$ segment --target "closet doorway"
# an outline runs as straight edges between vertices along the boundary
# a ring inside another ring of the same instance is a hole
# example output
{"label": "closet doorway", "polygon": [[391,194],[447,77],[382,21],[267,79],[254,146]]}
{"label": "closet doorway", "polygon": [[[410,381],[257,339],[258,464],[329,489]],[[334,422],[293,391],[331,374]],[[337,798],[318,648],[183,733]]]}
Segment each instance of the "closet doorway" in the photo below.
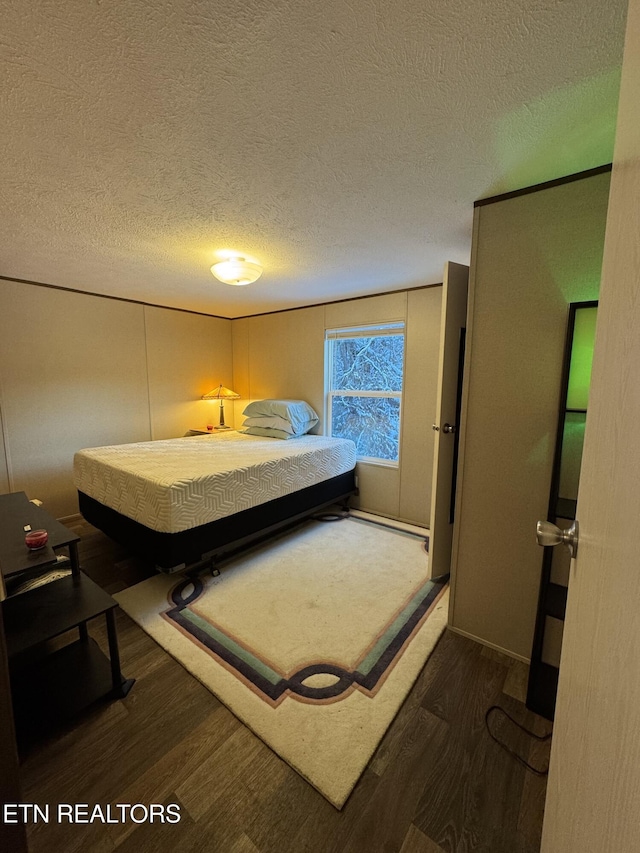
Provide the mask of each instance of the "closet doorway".
{"label": "closet doorway", "polygon": [[[547,520],[563,530],[569,529],[576,519],[576,510],[595,337],[597,301],[571,303],[569,309],[554,460]],[[554,718],[571,557],[568,548],[546,546],[543,554],[542,571],[527,693],[527,707],[549,720]]]}

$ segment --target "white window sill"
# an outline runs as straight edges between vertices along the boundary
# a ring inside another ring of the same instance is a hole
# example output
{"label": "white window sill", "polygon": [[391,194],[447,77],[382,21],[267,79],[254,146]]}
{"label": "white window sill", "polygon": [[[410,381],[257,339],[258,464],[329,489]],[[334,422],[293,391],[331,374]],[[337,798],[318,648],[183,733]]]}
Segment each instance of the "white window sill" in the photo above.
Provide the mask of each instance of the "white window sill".
{"label": "white window sill", "polygon": [[376,467],[381,467],[395,469],[399,469],[399,461],[386,460],[363,457],[357,457],[356,461],[358,465],[364,465]]}

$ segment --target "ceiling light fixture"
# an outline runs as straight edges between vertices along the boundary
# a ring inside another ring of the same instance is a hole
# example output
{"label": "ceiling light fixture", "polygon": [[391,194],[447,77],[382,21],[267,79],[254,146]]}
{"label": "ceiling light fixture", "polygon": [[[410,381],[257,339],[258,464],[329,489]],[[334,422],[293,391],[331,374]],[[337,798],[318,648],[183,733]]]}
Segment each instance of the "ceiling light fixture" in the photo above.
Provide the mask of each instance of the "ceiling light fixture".
{"label": "ceiling light fixture", "polygon": [[224,283],[232,285],[247,285],[256,281],[261,275],[263,270],[259,264],[248,261],[242,257],[231,257],[215,264],[211,267],[211,272],[216,278]]}

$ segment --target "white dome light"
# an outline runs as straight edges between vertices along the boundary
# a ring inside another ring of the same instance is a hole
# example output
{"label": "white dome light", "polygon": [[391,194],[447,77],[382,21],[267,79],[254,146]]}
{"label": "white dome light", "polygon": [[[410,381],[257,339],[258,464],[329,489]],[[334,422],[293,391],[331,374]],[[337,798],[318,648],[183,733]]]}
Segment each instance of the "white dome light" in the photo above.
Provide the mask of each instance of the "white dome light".
{"label": "white dome light", "polygon": [[234,257],[214,264],[211,268],[211,272],[216,278],[224,283],[232,285],[247,285],[256,281],[261,275],[263,270],[259,264],[245,260],[244,258]]}

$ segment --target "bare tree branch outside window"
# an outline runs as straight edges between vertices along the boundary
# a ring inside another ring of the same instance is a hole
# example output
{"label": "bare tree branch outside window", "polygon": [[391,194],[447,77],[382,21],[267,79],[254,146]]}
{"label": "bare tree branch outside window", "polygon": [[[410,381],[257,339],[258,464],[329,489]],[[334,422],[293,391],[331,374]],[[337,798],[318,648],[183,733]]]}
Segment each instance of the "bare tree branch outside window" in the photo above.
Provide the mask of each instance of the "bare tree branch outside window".
{"label": "bare tree branch outside window", "polygon": [[397,462],[399,457],[400,407],[403,382],[404,352],[404,334],[386,334],[381,330],[373,335],[329,339],[330,353],[330,387],[331,435],[354,440],[359,457]]}

